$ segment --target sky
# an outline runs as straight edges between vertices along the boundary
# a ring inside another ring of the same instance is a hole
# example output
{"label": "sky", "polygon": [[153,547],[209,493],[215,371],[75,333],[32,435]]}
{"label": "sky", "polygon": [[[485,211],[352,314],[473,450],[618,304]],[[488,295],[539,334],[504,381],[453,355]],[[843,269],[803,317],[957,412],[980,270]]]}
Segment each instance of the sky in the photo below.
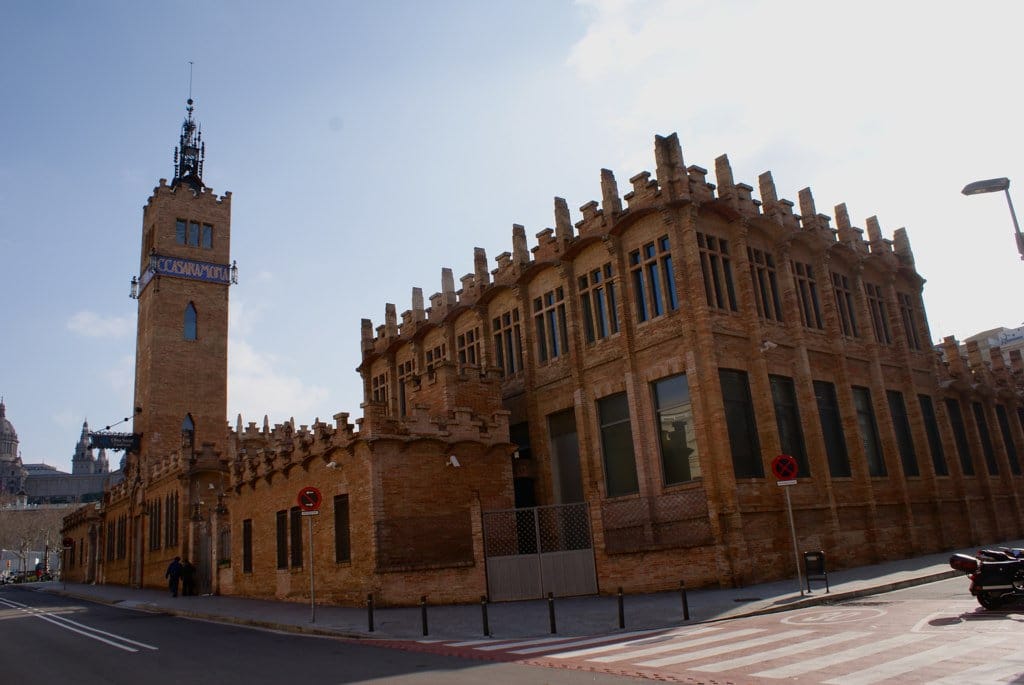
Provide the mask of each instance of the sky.
{"label": "sky", "polygon": [[523,224],[530,238],[554,223],[552,197],[565,197],[572,210],[600,196],[600,168],[612,169],[623,193],[635,173],[654,170],[653,137],[678,132],[686,163],[713,170],[715,157],[728,153],[736,180],[757,188],[757,175],[771,170],[780,196],[796,202],[799,189],[811,187],[819,213],[834,216],[834,205],[846,203],[855,227],[877,215],[885,237],[906,226],[919,271],[933,340],[1023,324],[1016,296],[1024,273],[1005,196],[963,196],[959,190],[970,181],[1004,176],[1024,212],[1024,143],[1018,129],[1024,101],[1017,81],[1024,2],[997,0],[975,5],[938,0],[831,2],[791,0],[366,1],[222,1],[194,4],[101,0],[91,2],[6,0],[0,27],[0,132],[0,393],[19,436],[22,460],[68,470],[82,424],[128,430],[133,397],[136,302],[127,295],[139,263],[142,208],[161,178],[169,179],[190,85],[207,150],[203,179],[217,194],[232,191],[232,252],[241,280],[230,292],[228,420],[311,423],[343,411],[361,417],[360,319],[383,323],[386,302],[409,310],[412,287],[439,292],[443,266],[460,276],[473,271],[473,247],[483,247],[490,261],[511,247],[512,224]]}

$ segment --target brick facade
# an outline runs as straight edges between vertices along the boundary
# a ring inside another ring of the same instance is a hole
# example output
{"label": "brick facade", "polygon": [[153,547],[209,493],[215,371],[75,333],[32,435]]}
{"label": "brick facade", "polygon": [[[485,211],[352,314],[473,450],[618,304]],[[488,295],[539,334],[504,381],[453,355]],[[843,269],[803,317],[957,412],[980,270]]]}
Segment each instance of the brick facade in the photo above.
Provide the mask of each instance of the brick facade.
{"label": "brick facade", "polygon": [[[887,240],[874,216],[857,229],[843,204],[835,207],[835,221],[817,211],[810,189],[799,191],[799,206],[778,197],[770,172],[758,178],[760,201],[750,186],[734,181],[726,156],[716,160],[714,185],[700,166],[685,166],[677,137],[655,140],[656,179],[646,171],[631,178],[632,189],[621,197],[612,172],[601,171],[601,202],[586,203],[575,226],[564,200],[555,198],[555,228],[542,231],[530,249],[523,226],[513,226],[512,251],[500,254],[492,271],[481,248],[457,290],[451,269],[442,269],[441,290],[428,300],[414,287],[411,308],[400,314],[388,303],[382,325],[362,324],[363,417],[353,426],[342,412],[333,424],[242,426],[209,440],[202,459],[164,443],[167,478],[141,470],[142,496],[128,482],[107,494],[100,522],[80,514],[67,520],[69,534],[86,540],[86,529],[120,536],[116,523],[177,491],[182,501],[182,529],[194,537],[206,525],[222,543],[210,581],[220,592],[308,601],[308,519],[295,512],[298,489],[314,485],[325,495],[320,514],[312,519],[319,600],[360,604],[370,592],[383,604],[472,601],[487,592],[482,513],[532,504],[588,503],[599,591],[640,592],[710,584],[746,584],[790,576],[795,572],[784,495],[769,467],[776,454],[791,453],[801,466],[791,494],[800,549],[825,549],[833,568],[1013,538],[1024,531],[1020,462],[1024,441],[1024,366],[1017,352],[1006,365],[997,347],[984,357],[975,342],[962,357],[952,337],[933,349],[913,254],[904,228]],[[164,364],[143,349],[151,329],[165,326],[140,306],[140,359],[153,361],[139,375],[141,407],[159,397]],[[164,547],[146,557],[144,583],[158,583],[170,551]],[[110,583],[130,579],[127,561],[112,559],[100,564]],[[209,393],[211,419],[221,400],[215,388],[181,388],[171,394]],[[170,411],[154,429],[164,435],[180,426],[180,412]],[[172,314],[193,293],[176,287]],[[215,345],[202,363],[223,364]]]}

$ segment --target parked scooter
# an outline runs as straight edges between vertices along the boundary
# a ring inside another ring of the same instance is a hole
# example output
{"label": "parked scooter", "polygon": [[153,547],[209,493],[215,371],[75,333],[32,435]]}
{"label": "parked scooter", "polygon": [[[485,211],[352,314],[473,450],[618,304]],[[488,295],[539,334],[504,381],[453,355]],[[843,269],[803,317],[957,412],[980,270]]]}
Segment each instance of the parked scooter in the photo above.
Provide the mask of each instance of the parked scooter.
{"label": "parked scooter", "polygon": [[1002,547],[978,550],[976,556],[958,553],[951,556],[949,563],[952,568],[966,573],[971,581],[970,591],[984,609],[993,610],[999,608],[1013,601],[1024,599],[1024,549]]}

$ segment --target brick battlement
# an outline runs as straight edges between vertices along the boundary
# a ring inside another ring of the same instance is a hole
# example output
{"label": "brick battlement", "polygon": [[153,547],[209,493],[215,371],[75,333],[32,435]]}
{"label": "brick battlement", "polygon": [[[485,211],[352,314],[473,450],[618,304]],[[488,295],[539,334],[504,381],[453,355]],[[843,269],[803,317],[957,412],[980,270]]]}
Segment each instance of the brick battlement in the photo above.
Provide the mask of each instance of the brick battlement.
{"label": "brick battlement", "polygon": [[671,204],[708,205],[730,218],[748,221],[769,221],[795,234],[808,233],[827,243],[836,243],[862,257],[879,255],[895,264],[913,266],[913,256],[905,228],[895,230],[893,240],[883,238],[880,223],[875,215],[866,219],[867,230],[852,226],[845,202],[835,206],[836,228],[831,227],[832,218],[817,211],[811,188],[803,188],[798,194],[800,214],[794,214],[794,202],[779,197],[770,171],[758,176],[759,199],[753,198],[753,186],[735,182],[727,155],[715,159],[715,184],[707,180],[708,170],[696,165],[685,166],[677,135],[655,137],[656,178],[647,170],[630,177],[631,190],[621,196],[612,170],[602,169],[600,177],[601,201],[590,201],[580,207],[581,219],[573,225],[565,199],[555,197],[555,226],[536,233],[536,245],[528,248],[524,226],[513,224],[511,252],[503,252],[496,257],[497,268],[487,273],[485,250],[474,247],[474,271],[460,278],[461,289],[455,290],[451,268],[442,268],[442,290],[430,296],[430,306],[424,309],[421,290],[414,289],[412,309],[402,313],[401,327],[393,316],[394,304],[388,304],[387,323],[375,329],[369,320],[363,320],[363,357],[380,355],[397,342],[423,336],[423,323],[441,327],[465,308],[475,306],[500,289],[514,287],[535,267],[557,263],[566,252],[587,239],[609,237],[639,216]]}
{"label": "brick battlement", "polygon": [[161,194],[171,195],[175,195],[179,192],[191,192],[199,201],[213,205],[223,205],[230,207],[232,192],[227,190],[223,195],[219,196],[210,188],[204,187],[200,193],[196,193],[191,187],[184,185],[172,186],[168,184],[166,179],[161,178],[158,186],[154,188],[153,193],[147,200],[146,206],[151,206]]}

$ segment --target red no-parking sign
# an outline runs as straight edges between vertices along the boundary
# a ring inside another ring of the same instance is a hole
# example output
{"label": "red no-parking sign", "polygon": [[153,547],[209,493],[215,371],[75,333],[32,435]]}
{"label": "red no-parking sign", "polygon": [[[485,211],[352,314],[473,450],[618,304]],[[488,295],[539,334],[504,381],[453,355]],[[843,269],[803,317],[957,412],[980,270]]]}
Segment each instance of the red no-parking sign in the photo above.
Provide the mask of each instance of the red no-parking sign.
{"label": "red no-parking sign", "polygon": [[317,488],[310,486],[302,488],[299,492],[297,499],[299,507],[304,511],[314,511],[319,510],[322,500],[321,492]]}
{"label": "red no-parking sign", "polygon": [[798,471],[798,465],[794,457],[786,454],[780,454],[772,461],[771,466],[772,471],[776,478],[782,481],[788,481],[796,478]]}

